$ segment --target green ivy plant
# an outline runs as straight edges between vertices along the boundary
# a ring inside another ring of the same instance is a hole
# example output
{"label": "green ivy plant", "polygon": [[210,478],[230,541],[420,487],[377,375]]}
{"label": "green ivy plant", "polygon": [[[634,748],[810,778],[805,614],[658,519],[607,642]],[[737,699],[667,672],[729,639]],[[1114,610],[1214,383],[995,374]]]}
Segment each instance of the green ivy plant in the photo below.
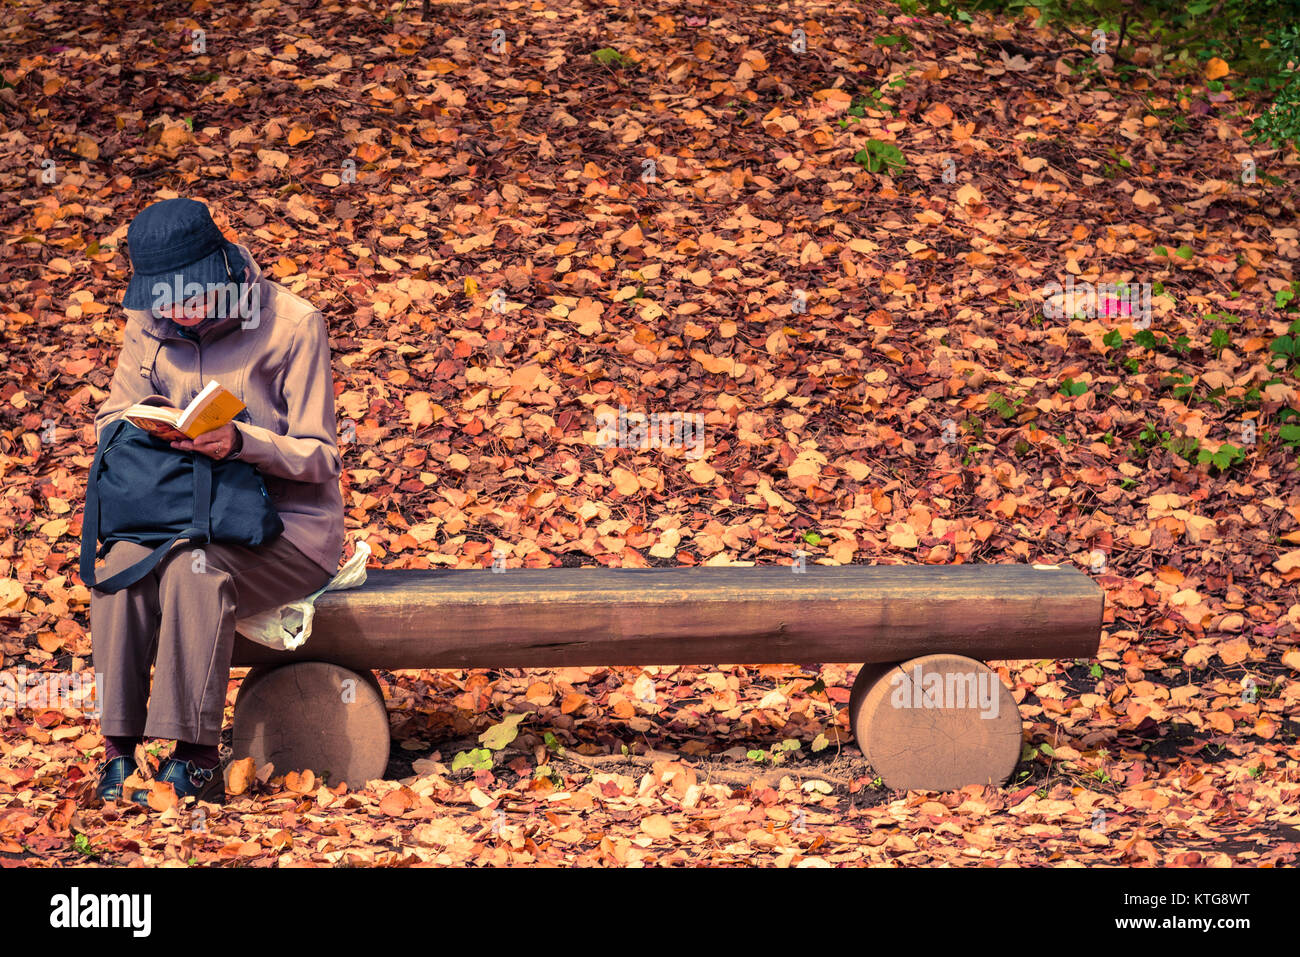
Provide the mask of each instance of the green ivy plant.
{"label": "green ivy plant", "polygon": [[906,159],[900,148],[894,143],[873,139],[868,141],[866,148],[859,150],[854,157],[854,161],[872,173],[887,171],[892,175],[895,170],[901,169],[907,165]]}

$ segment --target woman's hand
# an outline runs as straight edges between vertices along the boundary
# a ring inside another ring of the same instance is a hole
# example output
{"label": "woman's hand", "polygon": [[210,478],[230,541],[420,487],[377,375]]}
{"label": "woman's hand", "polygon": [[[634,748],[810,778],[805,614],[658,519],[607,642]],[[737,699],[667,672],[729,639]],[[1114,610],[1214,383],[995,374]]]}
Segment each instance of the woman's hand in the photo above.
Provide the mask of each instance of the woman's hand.
{"label": "woman's hand", "polygon": [[196,451],[216,460],[224,459],[235,448],[237,440],[236,430],[233,423],[229,423],[203,434],[193,440],[175,441],[171,443],[174,448],[189,451]]}

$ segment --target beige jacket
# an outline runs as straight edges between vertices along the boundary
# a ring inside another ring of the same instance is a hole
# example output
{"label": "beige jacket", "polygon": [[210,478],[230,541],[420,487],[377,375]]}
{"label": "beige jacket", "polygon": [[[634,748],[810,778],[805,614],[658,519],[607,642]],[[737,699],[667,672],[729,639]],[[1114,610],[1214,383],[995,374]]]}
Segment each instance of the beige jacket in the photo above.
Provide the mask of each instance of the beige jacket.
{"label": "beige jacket", "polygon": [[123,344],[107,398],[95,417],[96,433],[133,403],[152,398],[182,409],[212,378],[233,392],[248,406],[235,421],[243,443],[238,458],[257,466],[283,522],[285,538],[332,575],[337,571],[344,539],[342,499],[339,484],[341,459],[337,444],[334,392],[327,325],[319,309],[263,275],[246,247],[238,246],[251,270],[252,295],[258,296],[259,308],[232,315],[203,330],[197,343],[177,335],[169,320],[156,318],[148,311],[128,310]]}

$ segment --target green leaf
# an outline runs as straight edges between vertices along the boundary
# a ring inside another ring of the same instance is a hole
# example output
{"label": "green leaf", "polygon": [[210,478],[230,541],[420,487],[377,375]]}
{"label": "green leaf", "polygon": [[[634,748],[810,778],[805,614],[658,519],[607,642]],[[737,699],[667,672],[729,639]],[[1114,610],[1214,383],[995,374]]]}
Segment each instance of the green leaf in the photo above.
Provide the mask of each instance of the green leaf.
{"label": "green leaf", "polygon": [[623,67],[627,62],[620,52],[613,48],[602,48],[593,52],[592,55],[601,65],[615,67]]}
{"label": "green leaf", "polygon": [[823,733],[819,733],[814,739],[810,746],[811,750],[815,753],[819,752],[829,746],[829,741]]}
{"label": "green leaf", "polygon": [[490,751],[486,749],[472,749],[474,750],[460,752],[454,757],[451,770],[456,771],[467,768],[478,770],[490,769],[492,765],[492,756]]}
{"label": "green leaf", "polygon": [[866,148],[855,154],[854,161],[862,165],[870,172],[877,172],[887,168],[891,171],[906,166],[906,159],[900,148],[894,143],[873,139],[868,141]]}
{"label": "green leaf", "polygon": [[1192,248],[1186,245],[1182,245],[1175,251],[1175,255],[1185,260],[1190,260],[1194,254]]}
{"label": "green leaf", "polygon": [[502,750],[518,736],[518,724],[533,711],[526,712],[512,713],[505,716],[501,722],[492,726],[477,737],[479,741],[492,750]]}

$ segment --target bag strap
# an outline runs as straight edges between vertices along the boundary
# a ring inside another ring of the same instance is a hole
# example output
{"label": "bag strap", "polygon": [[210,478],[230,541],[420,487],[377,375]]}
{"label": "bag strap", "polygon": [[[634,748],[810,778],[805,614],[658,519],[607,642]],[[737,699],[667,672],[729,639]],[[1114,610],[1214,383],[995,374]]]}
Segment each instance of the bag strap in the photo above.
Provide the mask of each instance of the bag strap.
{"label": "bag strap", "polygon": [[98,446],[87,484],[86,502],[80,556],[80,575],[85,586],[107,593],[113,593],[136,583],[155,568],[174,545],[183,540],[200,544],[209,542],[212,474],[212,460],[200,453],[195,453],[193,523],[156,548],[146,557],[101,582],[95,581],[94,562],[95,544],[99,536],[99,500],[97,484],[103,452],[107,441]]}
{"label": "bag strap", "polygon": [[136,583],[155,568],[175,544],[185,538],[195,542],[200,542],[197,528],[190,526],[156,548],[147,556],[136,563],[100,582],[94,582],[92,562],[91,578],[82,572],[83,581],[87,586],[106,593],[113,593]]}
{"label": "bag strap", "polygon": [[89,587],[94,586],[94,570],[95,548],[99,535],[99,511],[98,478],[104,452],[121,429],[120,423],[125,420],[120,419],[107,426],[98,444],[87,482],[85,505],[81,543],[79,572],[83,582]]}
{"label": "bag strap", "polygon": [[198,531],[199,541],[205,543],[210,540],[210,513],[212,498],[213,460],[201,453],[195,452],[194,457],[194,486],[193,525]]}

